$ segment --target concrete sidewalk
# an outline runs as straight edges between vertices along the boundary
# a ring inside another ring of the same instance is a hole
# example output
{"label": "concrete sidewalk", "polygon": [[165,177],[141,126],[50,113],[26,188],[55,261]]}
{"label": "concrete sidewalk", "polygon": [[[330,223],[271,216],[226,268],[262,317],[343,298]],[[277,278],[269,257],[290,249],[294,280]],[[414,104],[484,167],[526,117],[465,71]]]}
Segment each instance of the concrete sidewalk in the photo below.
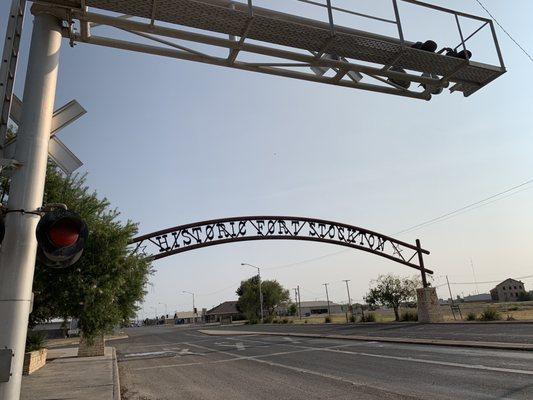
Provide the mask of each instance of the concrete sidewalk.
{"label": "concrete sidewalk", "polygon": [[31,375],[23,377],[21,400],[53,400],[68,399],[91,400],[95,399],[114,400],[120,400],[120,389],[116,356],[114,347],[105,347],[105,355],[100,357],[77,357],[77,347],[66,348],[49,350],[47,364],[41,369]]}

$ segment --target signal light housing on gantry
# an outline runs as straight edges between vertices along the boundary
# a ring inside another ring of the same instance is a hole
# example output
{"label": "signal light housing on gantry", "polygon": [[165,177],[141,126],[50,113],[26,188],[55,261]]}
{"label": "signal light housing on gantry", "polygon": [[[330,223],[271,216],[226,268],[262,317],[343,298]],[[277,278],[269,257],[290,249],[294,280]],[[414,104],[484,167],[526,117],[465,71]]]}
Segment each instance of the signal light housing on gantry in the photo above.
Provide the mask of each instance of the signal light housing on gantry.
{"label": "signal light housing on gantry", "polygon": [[38,244],[37,256],[40,262],[48,266],[58,268],[64,268],[72,265],[79,260],[83,252],[88,236],[88,228],[85,222],[77,213],[63,209],[57,209],[46,213],[41,219],[37,227],[36,233]]}

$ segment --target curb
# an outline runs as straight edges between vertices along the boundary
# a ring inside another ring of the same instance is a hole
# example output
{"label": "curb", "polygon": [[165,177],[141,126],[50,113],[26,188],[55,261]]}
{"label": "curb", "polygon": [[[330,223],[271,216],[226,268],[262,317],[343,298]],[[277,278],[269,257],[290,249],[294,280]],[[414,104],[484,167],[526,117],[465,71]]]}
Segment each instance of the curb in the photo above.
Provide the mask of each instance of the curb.
{"label": "curb", "polygon": [[120,385],[119,372],[118,367],[118,363],[116,353],[116,348],[112,347],[113,373],[113,400],[121,400]]}
{"label": "curb", "polygon": [[385,342],[391,343],[412,344],[424,345],[447,346],[492,349],[508,350],[533,351],[533,344],[495,342],[481,342],[432,339],[400,338],[349,335],[300,333],[295,333],[247,331],[211,330],[199,330],[200,333],[213,336],[257,335],[299,337],[344,340]]}

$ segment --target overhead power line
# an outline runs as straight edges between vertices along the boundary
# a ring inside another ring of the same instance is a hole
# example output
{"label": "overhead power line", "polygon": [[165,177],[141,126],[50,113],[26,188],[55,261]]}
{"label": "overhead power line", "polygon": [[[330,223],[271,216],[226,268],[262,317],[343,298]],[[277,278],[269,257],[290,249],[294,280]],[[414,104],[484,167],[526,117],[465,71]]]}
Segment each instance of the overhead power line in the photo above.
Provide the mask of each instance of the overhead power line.
{"label": "overhead power line", "polygon": [[[397,232],[394,235],[398,235],[425,228],[428,226],[445,221],[456,216],[476,209],[488,205],[526,190],[531,189],[531,187],[526,187],[533,183],[533,178],[522,183],[480,200],[441,215]],[[292,263],[266,268],[264,270],[274,270],[288,268],[320,260],[341,254],[352,250],[346,249],[303,260]]]}
{"label": "overhead power line", "polygon": [[513,37],[502,25],[487,8],[480,0],[475,0],[484,10],[496,23],[509,38],[510,39],[514,42],[517,47],[533,62],[533,58]]}
{"label": "overhead power line", "polygon": [[448,212],[437,217],[402,230],[394,234],[398,235],[405,233],[425,227],[444,220],[461,213],[475,209],[492,203],[490,200],[496,201],[504,198],[509,196],[500,197],[513,191],[512,195],[513,195],[522,191],[516,191],[516,190],[529,185],[533,183],[533,179],[532,179],[525,182],[483,199],[467,205],[455,210]]}
{"label": "overhead power line", "polygon": [[[500,280],[485,281],[481,282],[450,282],[451,285],[463,285],[482,284],[489,284],[498,283],[502,282],[502,279],[498,279]],[[522,279],[526,279],[533,278],[533,275],[526,275],[528,276],[524,276],[513,278],[514,279],[518,280]]]}

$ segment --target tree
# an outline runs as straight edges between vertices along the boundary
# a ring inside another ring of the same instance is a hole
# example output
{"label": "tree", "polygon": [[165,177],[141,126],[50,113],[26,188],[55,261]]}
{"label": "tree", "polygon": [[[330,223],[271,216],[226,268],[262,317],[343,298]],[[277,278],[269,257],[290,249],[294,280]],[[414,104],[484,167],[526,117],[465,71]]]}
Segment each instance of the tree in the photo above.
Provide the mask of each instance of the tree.
{"label": "tree", "polygon": [[34,294],[34,305],[30,320],[30,325],[56,318],[78,318],[84,337],[90,341],[98,335],[109,332],[113,327],[134,317],[138,307],[136,303],[140,302],[146,293],[144,289],[151,271],[151,262],[139,254],[131,251],[128,247],[129,240],[137,233],[136,225],[130,221],[122,222],[118,219],[120,214],[116,209],[111,209],[107,199],[98,199],[96,192],[90,192],[86,184],[85,176],[66,177],[53,166],[49,166],[45,187],[44,203],[65,203],[70,210],[78,212],[85,220],[89,228],[89,237],[83,254],[79,261],[71,267],[63,269],[54,269],[37,262],[35,272],[33,288]]}
{"label": "tree", "polygon": [[[255,276],[245,281],[242,281],[240,286],[236,292],[239,297],[237,305],[237,309],[251,322],[257,322],[260,316],[259,285],[259,277]],[[264,312],[267,317],[273,316],[276,308],[290,300],[289,291],[285,289],[275,280],[268,280],[260,282],[263,296],[263,306]]]}
{"label": "tree", "polygon": [[288,314],[292,316],[296,316],[298,312],[298,308],[296,304],[295,303],[291,303],[288,309]]}
{"label": "tree", "polygon": [[533,297],[530,292],[520,292],[518,295],[518,301],[531,301]]}
{"label": "tree", "polygon": [[400,321],[399,311],[399,307],[402,303],[415,300],[416,294],[416,289],[420,284],[417,279],[405,278],[399,277],[392,274],[380,275],[377,280],[372,282],[369,293],[365,297],[365,301],[371,306],[385,306],[393,308],[396,321]]}

